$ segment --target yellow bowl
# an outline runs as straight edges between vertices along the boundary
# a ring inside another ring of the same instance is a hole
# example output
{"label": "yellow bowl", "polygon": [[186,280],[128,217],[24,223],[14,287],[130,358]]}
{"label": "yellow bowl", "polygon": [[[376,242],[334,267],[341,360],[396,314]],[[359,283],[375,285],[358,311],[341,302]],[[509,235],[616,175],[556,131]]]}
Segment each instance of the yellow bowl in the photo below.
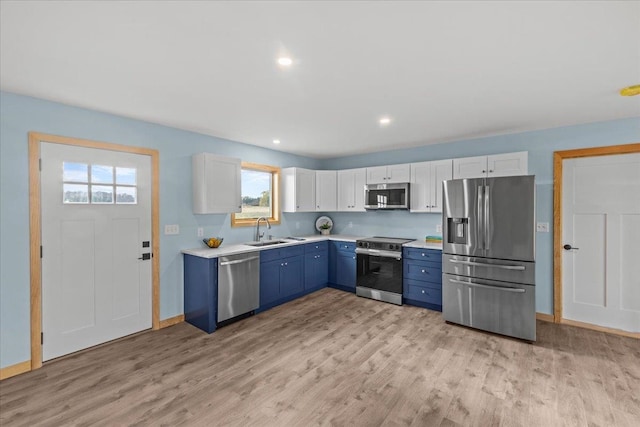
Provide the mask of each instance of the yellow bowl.
{"label": "yellow bowl", "polygon": [[213,248],[217,248],[222,244],[223,240],[223,238],[217,237],[207,239],[203,239],[203,241],[208,247]]}

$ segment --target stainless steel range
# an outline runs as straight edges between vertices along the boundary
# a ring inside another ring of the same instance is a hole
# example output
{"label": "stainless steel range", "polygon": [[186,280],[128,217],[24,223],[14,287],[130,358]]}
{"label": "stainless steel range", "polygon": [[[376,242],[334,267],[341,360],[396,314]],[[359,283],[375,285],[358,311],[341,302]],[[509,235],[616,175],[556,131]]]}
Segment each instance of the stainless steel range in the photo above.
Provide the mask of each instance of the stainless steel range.
{"label": "stainless steel range", "polygon": [[370,298],[395,304],[402,305],[403,282],[402,245],[414,239],[379,237],[373,237],[356,241],[357,269],[356,294],[360,296]]}

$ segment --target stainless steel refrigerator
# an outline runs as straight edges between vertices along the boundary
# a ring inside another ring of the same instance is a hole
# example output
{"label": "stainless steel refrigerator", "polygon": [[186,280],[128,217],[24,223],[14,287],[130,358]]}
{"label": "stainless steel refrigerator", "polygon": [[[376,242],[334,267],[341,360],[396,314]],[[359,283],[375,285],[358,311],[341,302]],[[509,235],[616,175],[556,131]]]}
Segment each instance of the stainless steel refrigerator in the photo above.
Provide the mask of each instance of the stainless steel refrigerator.
{"label": "stainless steel refrigerator", "polygon": [[448,180],[443,183],[443,280],[442,286],[443,316],[446,321],[531,341],[536,340],[535,299],[535,176],[515,176],[508,177]]}

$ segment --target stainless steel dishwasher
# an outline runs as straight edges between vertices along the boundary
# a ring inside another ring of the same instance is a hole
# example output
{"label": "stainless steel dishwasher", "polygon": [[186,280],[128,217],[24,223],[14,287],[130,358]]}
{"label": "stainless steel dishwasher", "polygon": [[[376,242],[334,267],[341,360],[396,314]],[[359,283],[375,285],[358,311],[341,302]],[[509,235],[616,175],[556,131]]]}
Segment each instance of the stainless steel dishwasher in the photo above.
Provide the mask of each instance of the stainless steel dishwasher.
{"label": "stainless steel dishwasher", "polygon": [[259,300],[260,258],[258,252],[251,252],[242,254],[223,256],[219,257],[218,262],[218,303],[217,322],[220,323],[244,314],[250,313],[259,307]]}

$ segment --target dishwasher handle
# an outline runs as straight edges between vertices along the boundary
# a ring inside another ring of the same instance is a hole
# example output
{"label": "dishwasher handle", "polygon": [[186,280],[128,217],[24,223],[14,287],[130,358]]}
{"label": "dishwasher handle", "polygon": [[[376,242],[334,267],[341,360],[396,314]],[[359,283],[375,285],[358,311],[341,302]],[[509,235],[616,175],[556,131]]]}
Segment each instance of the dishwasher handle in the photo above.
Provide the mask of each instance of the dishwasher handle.
{"label": "dishwasher handle", "polygon": [[525,289],[508,287],[499,286],[495,286],[479,284],[471,282],[467,282],[454,279],[448,279],[450,282],[460,284],[467,285],[473,287],[485,288],[493,290],[503,291],[507,292],[522,293],[526,292]]}
{"label": "dishwasher handle", "polygon": [[254,256],[256,257],[252,257],[243,259],[228,261],[222,261],[220,262],[220,266],[232,265],[239,264],[255,260],[259,259],[259,256]]}

